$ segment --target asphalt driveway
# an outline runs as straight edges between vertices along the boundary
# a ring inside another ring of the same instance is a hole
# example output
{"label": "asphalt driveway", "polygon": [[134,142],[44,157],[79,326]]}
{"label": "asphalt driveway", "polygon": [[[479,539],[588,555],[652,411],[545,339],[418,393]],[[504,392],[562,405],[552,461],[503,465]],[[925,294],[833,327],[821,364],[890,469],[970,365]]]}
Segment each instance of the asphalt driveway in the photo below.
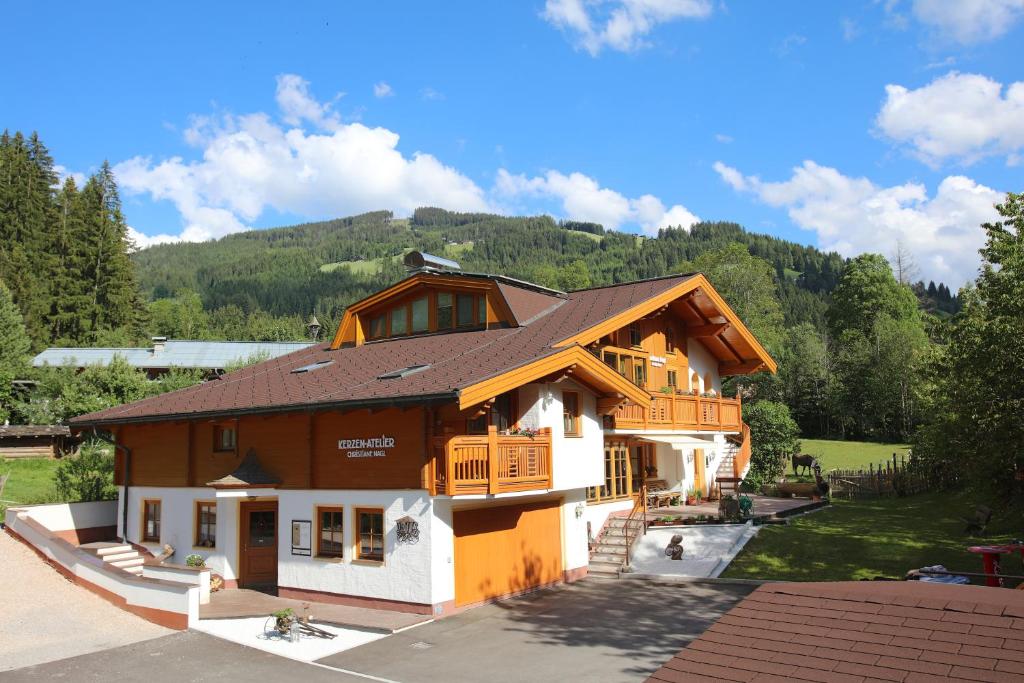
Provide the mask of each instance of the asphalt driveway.
{"label": "asphalt driveway", "polygon": [[531,681],[583,680],[594,682],[640,681],[652,673],[756,587],[754,586],[699,583],[654,583],[633,580],[605,581],[593,579],[481,607],[319,660],[321,663],[402,683],[439,682],[478,682],[497,683]]}
{"label": "asphalt driveway", "polygon": [[79,681],[144,680],[148,683],[246,680],[359,681],[374,680],[395,683],[435,683],[587,680],[595,683],[643,680],[751,591],[755,586],[702,583],[655,583],[635,580],[603,581],[593,579],[478,608],[391,636],[320,660],[320,666],[294,661],[194,631],[178,633],[130,645],[0,673],[0,683],[59,679]]}

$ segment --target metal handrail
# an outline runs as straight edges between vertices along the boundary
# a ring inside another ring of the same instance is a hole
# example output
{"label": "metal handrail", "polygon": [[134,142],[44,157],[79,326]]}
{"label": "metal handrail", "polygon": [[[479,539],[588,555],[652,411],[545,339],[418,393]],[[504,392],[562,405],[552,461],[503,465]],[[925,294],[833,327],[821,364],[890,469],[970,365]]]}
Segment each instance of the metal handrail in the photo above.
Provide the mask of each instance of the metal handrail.
{"label": "metal handrail", "polygon": [[632,544],[635,540],[635,537],[631,539],[633,528],[637,515],[641,515],[641,525],[642,531],[640,535],[645,535],[647,530],[647,489],[646,482],[642,482],[638,493],[638,497],[626,521],[624,533],[625,537],[626,553],[625,565],[629,567],[632,550]]}

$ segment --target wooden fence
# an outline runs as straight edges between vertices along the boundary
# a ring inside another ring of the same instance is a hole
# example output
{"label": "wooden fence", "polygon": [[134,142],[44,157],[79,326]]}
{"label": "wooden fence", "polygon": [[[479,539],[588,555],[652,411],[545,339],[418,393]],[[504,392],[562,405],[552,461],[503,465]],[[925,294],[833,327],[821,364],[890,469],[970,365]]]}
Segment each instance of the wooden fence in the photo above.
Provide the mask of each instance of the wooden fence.
{"label": "wooden fence", "polygon": [[828,472],[827,477],[831,493],[835,497],[851,498],[893,496],[903,496],[945,489],[957,483],[944,473],[928,467],[920,458],[901,456],[893,453],[892,460],[883,463],[871,464],[865,469],[838,469]]}

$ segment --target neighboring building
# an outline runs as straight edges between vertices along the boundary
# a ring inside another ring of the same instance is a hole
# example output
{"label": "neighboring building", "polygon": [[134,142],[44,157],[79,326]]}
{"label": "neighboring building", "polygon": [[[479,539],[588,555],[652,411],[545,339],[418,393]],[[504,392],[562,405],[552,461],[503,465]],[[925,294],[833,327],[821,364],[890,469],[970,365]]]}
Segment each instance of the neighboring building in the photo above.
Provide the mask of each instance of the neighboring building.
{"label": "neighboring building", "polygon": [[1024,681],[1024,592],[1009,589],[912,581],[846,581],[822,583],[775,583],[760,586],[648,678],[648,683],[673,683],[684,680],[749,682],[800,681],[831,681],[847,683],[876,683],[880,681],[927,682]]}
{"label": "neighboring building", "polygon": [[121,357],[129,364],[137,368],[144,369],[151,378],[156,378],[174,368],[202,370],[211,376],[223,373],[226,368],[255,359],[273,359],[311,346],[310,342],[227,342],[180,340],[168,340],[164,337],[152,337],[153,346],[149,348],[48,348],[35,356],[32,363],[34,367],[72,367],[80,369],[93,365],[109,365],[115,357]]}
{"label": "neighboring building", "polygon": [[71,436],[70,429],[63,425],[0,425],[0,458],[29,458],[33,457],[50,458],[72,452],[79,446],[79,440]]}
{"label": "neighboring building", "polygon": [[725,438],[742,433],[740,400],[720,398],[722,375],[775,369],[774,362],[702,275],[678,275],[566,294],[505,277],[421,268],[404,280],[349,307],[333,341],[230,373],[211,382],[73,419],[71,427],[109,429],[117,443],[116,481],[120,488],[120,532],[154,551],[169,543],[181,554],[197,552],[232,586],[271,585],[283,596],[382,606],[436,614],[559,581],[576,579],[588,573],[588,532],[597,533],[611,512],[631,509],[645,473],[678,489],[692,485],[708,490],[730,447]]}

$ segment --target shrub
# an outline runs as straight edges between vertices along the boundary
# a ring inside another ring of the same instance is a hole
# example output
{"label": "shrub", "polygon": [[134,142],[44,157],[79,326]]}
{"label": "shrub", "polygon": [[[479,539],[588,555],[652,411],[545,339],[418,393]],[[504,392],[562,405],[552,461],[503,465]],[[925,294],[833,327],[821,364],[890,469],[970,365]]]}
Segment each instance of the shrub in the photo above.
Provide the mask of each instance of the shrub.
{"label": "shrub", "polygon": [[205,567],[205,560],[201,555],[197,554],[190,554],[186,556],[185,561],[186,566],[197,568],[201,568]]}
{"label": "shrub", "polygon": [[746,479],[757,487],[772,483],[783,474],[785,466],[785,458],[798,451],[800,447],[798,426],[791,416],[788,408],[785,404],[771,401],[760,401],[753,404],[743,406],[743,419],[750,426],[752,447],[750,469]]}
{"label": "shrub", "polygon": [[98,442],[90,442],[83,445],[78,454],[63,458],[58,465],[54,475],[54,481],[57,492],[61,499],[68,502],[82,502],[114,499],[118,495],[113,481],[114,457],[105,446]]}

